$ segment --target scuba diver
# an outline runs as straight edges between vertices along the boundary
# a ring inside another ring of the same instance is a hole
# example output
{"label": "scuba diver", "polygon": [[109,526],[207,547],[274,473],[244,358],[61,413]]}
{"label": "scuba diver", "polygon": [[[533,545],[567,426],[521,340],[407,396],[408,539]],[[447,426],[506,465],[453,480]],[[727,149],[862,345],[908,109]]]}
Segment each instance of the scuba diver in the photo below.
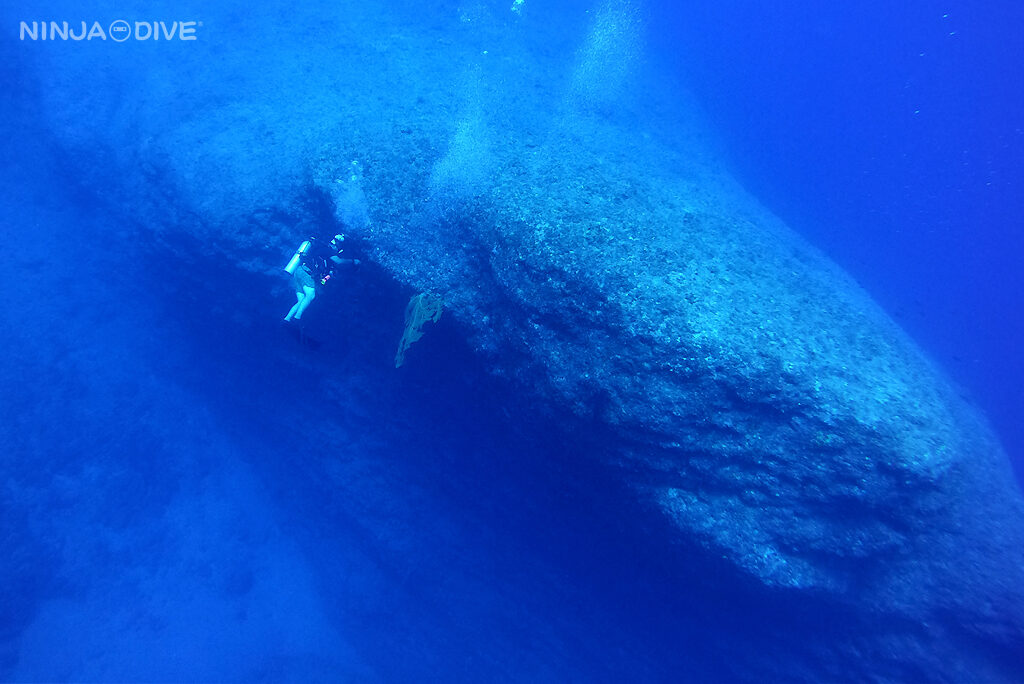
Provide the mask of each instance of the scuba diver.
{"label": "scuba diver", "polygon": [[315,298],[318,289],[326,286],[334,274],[335,267],[343,265],[358,265],[362,262],[356,258],[343,258],[345,235],[340,232],[327,243],[315,237],[311,237],[300,245],[284,270],[291,275],[297,300],[283,320],[287,322],[300,320],[303,314]]}

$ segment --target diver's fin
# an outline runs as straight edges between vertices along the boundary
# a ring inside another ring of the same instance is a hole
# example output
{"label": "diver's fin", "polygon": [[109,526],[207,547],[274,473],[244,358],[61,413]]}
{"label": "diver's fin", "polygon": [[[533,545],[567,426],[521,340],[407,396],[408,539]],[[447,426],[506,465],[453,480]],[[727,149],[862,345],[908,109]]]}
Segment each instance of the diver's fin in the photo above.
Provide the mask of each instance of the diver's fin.
{"label": "diver's fin", "polygon": [[320,341],[308,335],[300,322],[290,322],[283,327],[298,341],[301,346],[314,350],[319,349],[321,345]]}

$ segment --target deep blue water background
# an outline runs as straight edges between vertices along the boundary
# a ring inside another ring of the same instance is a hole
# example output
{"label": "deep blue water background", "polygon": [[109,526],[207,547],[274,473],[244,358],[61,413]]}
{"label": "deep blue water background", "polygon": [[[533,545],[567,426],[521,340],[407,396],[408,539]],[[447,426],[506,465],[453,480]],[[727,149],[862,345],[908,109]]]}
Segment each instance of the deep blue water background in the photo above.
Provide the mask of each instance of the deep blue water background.
{"label": "deep blue water background", "polygon": [[1019,418],[1024,411],[1024,298],[1020,268],[1024,254],[1024,90],[1024,4],[1002,0],[984,3],[946,2],[764,3],[740,0],[727,3],[659,3],[651,39],[660,58],[675,64],[682,81],[692,90],[720,135],[729,165],[754,195],[851,273],[985,410],[1012,455],[1019,479],[1024,479],[1024,436]]}
{"label": "deep blue water background", "polygon": [[[297,681],[339,678],[596,681],[707,679],[728,676],[728,661],[762,644],[780,607],[744,602],[740,577],[729,600],[686,593],[687,577],[725,570],[685,565],[686,548],[665,549],[657,517],[633,504],[608,472],[591,466],[584,450],[546,438],[542,427],[523,435],[507,417],[530,413],[496,387],[484,386],[455,330],[442,324],[421,342],[417,354],[437,361],[386,374],[389,360],[343,342],[356,334],[391,349],[395,324],[382,313],[402,310],[404,292],[369,290],[353,278],[349,320],[326,325],[338,342],[323,351],[338,371],[330,380],[291,362],[295,349],[269,322],[281,315],[281,299],[258,277],[222,276],[216,260],[162,263],[128,230],[111,234],[105,203],[75,187],[76,160],[31,130],[37,109],[22,46],[4,44],[3,84],[12,97],[3,117],[3,241],[14,262],[1,276],[3,333],[4,509],[0,533],[11,554],[0,566],[7,597],[0,611],[0,679],[173,679]],[[986,410],[1020,465],[1024,436],[1015,425],[1022,405],[1020,260],[1024,131],[1024,8],[1012,5],[790,6],[709,3],[646,7],[651,64],[668,64],[706,112],[729,166],[755,195],[857,277]],[[244,310],[227,311],[212,294],[176,283],[181,269],[210,273],[213,288],[254,292]],[[792,636],[794,653],[811,632],[826,639],[840,629],[823,615]],[[732,643],[706,636],[734,633]]]}

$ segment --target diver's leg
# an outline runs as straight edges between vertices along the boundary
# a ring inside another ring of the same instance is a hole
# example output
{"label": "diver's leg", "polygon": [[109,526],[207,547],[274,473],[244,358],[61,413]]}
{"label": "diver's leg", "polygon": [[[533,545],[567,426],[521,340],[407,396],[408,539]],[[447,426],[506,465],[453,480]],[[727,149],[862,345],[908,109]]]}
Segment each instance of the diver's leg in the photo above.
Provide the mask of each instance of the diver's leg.
{"label": "diver's leg", "polygon": [[296,294],[297,302],[293,305],[288,313],[284,319],[286,321],[291,321],[293,317],[295,317],[303,300],[305,297],[305,293],[301,291],[297,291]]}
{"label": "diver's leg", "polygon": [[316,295],[315,287],[304,286],[304,296],[297,304],[297,309],[294,315],[294,319],[299,320],[304,312],[312,302]]}

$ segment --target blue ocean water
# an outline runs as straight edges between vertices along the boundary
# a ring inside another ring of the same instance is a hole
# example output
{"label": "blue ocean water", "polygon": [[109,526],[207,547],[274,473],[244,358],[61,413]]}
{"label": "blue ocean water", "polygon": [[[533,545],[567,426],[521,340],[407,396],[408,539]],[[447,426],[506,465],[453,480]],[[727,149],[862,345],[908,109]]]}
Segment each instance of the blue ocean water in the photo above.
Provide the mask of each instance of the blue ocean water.
{"label": "blue ocean water", "polygon": [[1024,244],[1019,218],[1024,207],[1024,91],[1016,86],[1024,58],[1024,7],[1011,1],[984,4],[914,2],[891,5],[860,3],[831,6],[800,3],[768,7],[752,2],[659,5],[652,39],[661,57],[673,65],[714,121],[732,168],[756,195],[854,275],[915,339],[956,379],[992,420],[1013,457],[1019,478],[1024,472],[1024,438],[1016,418],[1024,408],[1024,366],[1017,351],[1024,337],[1019,266]]}
{"label": "blue ocean water", "polygon": [[[408,293],[372,263],[336,275],[344,289],[325,292],[310,310],[308,325],[320,348],[302,347],[277,325],[292,296],[281,280],[244,263],[289,255],[236,235],[227,261],[214,225],[176,233],[153,228],[177,207],[179,224],[200,225],[202,204],[166,197],[130,206],[117,145],[93,147],[107,132],[168,130],[233,96],[235,83],[290,68],[316,84],[332,68],[300,56],[306,36],[288,36],[288,6],[148,8],[146,17],[202,16],[212,67],[193,71],[186,45],[172,45],[182,61],[141,57],[132,68],[105,53],[113,44],[44,45],[15,40],[18,21],[56,17],[111,19],[114,8],[41,4],[3,10],[3,244],[11,262],[2,275],[2,461],[0,681],[750,681],[753,672],[780,681],[841,681],[857,656],[874,668],[879,681],[941,681],[942,650],[924,656],[936,670],[903,670],[897,654],[830,648],[878,625],[843,623],[848,615],[827,596],[763,592],[754,580],[679,535],[610,468],[588,457],[607,427],[595,421],[592,434],[566,433],[561,420],[498,378],[449,315],[415,344],[416,357],[396,374],[392,358]],[[698,109],[722,164],[759,200],[853,275],[990,417],[1021,473],[1024,438],[1014,420],[1021,408],[1019,233],[1022,199],[1024,10],[1016,6],[784,7],[706,3],[680,6],[614,2],[643,29],[611,47],[639,65],[638,79],[689,116]],[[522,4],[557,25],[562,42],[544,43],[511,21],[515,5],[503,2],[384,5],[392,23],[376,45],[407,65],[424,101],[436,102],[432,57],[402,53],[426,41],[474,55],[485,49],[465,28],[493,16],[510,26],[508,44],[572,64],[601,3]],[[245,201],[246,179],[272,173],[254,163],[240,173],[226,153],[198,183],[214,201]],[[386,107],[392,86],[367,75],[346,94],[368,109],[363,128],[395,115]],[[377,32],[371,5],[335,4],[304,11],[358,31]],[[111,97],[100,110],[72,96],[80,63],[92,65]],[[294,149],[273,134],[275,111],[259,113],[267,159]],[[145,99],[191,79],[195,97],[148,109]],[[208,139],[251,121],[245,111],[201,130]],[[280,111],[301,115],[302,82],[280,97]],[[514,137],[528,130],[529,107],[505,113]],[[434,79],[474,84],[473,70],[460,65]],[[994,646],[990,656],[1012,674],[1021,663]],[[524,81],[563,86],[566,75],[531,74]],[[164,177],[140,168],[137,185],[151,189]],[[120,150],[148,149],[143,135]]]}

